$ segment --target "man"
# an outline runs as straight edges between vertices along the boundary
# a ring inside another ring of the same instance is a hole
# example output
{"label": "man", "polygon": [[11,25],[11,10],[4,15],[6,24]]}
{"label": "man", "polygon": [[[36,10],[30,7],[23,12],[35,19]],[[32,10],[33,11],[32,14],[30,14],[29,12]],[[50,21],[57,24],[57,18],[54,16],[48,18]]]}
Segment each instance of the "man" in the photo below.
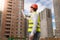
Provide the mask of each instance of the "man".
{"label": "man", "polygon": [[28,30],[29,36],[29,40],[39,40],[40,34],[40,18],[39,13],[36,12],[38,8],[38,5],[36,4],[32,4],[30,8],[30,17],[28,18],[29,24]]}

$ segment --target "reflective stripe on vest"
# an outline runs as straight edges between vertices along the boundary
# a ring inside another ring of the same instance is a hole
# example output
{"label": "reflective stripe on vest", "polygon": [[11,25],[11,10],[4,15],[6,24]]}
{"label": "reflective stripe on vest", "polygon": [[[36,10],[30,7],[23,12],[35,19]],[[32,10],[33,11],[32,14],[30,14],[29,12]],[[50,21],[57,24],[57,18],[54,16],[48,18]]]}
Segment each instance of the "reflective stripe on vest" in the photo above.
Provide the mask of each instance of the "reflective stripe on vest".
{"label": "reflective stripe on vest", "polygon": [[[33,23],[33,19],[32,21],[30,16],[29,23],[28,32],[31,32],[32,31]],[[38,21],[37,25],[36,32],[40,32],[40,16],[38,16]]]}

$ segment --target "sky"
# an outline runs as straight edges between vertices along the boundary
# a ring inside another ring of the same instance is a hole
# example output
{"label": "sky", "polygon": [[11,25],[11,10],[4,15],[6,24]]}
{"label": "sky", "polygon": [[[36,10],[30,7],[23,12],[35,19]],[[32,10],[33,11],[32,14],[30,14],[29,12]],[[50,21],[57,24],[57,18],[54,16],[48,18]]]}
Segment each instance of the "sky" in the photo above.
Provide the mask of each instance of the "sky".
{"label": "sky", "polygon": [[[30,9],[31,4],[36,3],[38,6],[38,12],[40,12],[44,10],[46,8],[50,8],[52,11],[52,20],[53,28],[55,29],[56,28],[55,25],[55,19],[54,14],[53,1],[51,0],[24,0],[24,9],[25,13],[28,13],[29,11],[29,7]],[[3,10],[4,6],[4,0],[0,0],[0,10]]]}
{"label": "sky", "polygon": [[0,10],[3,10],[4,6],[4,0],[0,0]]}

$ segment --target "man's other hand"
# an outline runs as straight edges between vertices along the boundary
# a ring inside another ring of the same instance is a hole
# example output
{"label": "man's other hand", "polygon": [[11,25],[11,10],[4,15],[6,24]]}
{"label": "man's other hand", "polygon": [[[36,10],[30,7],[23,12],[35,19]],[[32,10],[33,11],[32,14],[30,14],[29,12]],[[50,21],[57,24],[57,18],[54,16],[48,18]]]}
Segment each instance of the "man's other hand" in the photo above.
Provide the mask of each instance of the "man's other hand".
{"label": "man's other hand", "polygon": [[35,35],[29,35],[29,40],[33,40],[34,36]]}

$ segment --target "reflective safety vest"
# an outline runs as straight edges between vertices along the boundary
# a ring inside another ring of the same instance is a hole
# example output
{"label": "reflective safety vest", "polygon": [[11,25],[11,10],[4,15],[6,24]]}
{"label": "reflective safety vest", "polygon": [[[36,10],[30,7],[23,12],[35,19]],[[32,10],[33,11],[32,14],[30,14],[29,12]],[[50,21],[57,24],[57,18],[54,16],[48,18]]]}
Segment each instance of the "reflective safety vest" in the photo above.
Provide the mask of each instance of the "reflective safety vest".
{"label": "reflective safety vest", "polygon": [[[28,19],[29,23],[28,32],[32,32],[33,22],[31,15],[29,21]],[[36,32],[40,32],[40,14],[38,17],[37,25]],[[37,13],[35,12],[34,12],[35,14]]]}

